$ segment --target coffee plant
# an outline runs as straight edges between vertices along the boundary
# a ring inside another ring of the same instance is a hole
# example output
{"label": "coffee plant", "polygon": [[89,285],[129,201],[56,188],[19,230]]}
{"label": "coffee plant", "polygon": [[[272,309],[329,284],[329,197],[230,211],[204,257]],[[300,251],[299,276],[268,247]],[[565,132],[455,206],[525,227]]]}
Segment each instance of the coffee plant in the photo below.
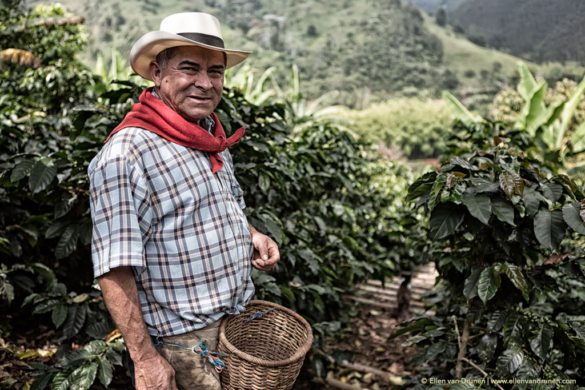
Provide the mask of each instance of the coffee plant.
{"label": "coffee plant", "polygon": [[[433,243],[433,256],[439,275],[434,317],[415,318],[394,333],[393,338],[408,332],[412,337],[404,345],[417,347],[414,361],[423,377],[482,379],[513,378],[558,380],[556,383],[583,383],[584,371],[581,363],[585,358],[585,319],[582,315],[585,305],[585,255],[583,248],[585,229],[585,203],[583,191],[568,176],[555,173],[547,163],[527,157],[524,147],[535,147],[533,138],[524,136],[522,131],[506,129],[500,125],[484,121],[478,124],[460,124],[453,130],[458,152],[445,160],[440,170],[423,175],[409,188],[409,196],[429,214],[429,236]],[[517,384],[515,388],[535,388],[531,385]]]}

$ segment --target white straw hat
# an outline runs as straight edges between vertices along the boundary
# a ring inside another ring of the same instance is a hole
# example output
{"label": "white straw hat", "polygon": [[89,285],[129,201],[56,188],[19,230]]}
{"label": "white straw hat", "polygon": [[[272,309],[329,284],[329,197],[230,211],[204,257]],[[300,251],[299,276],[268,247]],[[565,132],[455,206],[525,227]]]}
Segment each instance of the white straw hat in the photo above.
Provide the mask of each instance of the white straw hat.
{"label": "white straw hat", "polygon": [[249,51],[225,49],[219,22],[215,17],[207,13],[193,12],[185,12],[171,15],[163,19],[160,26],[160,31],[152,31],[147,33],[135,42],[130,53],[130,63],[134,71],[144,78],[150,80],[150,65],[159,53],[168,48],[180,46],[197,46],[226,53],[226,67],[228,68],[238,64],[246,59],[250,53]]}

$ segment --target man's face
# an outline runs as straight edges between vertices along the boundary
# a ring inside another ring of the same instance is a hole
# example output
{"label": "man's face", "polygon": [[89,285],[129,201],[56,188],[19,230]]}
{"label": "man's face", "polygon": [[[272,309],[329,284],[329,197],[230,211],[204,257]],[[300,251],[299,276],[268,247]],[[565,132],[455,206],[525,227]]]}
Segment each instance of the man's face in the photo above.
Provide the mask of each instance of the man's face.
{"label": "man's face", "polygon": [[150,65],[151,76],[157,87],[161,99],[169,106],[188,121],[195,122],[210,115],[218,104],[221,98],[223,87],[225,66],[223,53],[198,47],[184,46],[175,49],[174,54],[169,60],[166,67],[162,70],[156,62]]}

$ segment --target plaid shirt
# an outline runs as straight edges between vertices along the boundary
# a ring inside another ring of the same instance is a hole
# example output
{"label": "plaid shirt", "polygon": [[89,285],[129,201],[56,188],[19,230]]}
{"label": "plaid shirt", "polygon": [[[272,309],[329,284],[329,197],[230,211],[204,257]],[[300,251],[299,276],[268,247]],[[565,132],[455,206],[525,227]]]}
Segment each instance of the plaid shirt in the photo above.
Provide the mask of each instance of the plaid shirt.
{"label": "plaid shirt", "polygon": [[251,277],[252,241],[246,218],[242,210],[245,206],[242,191],[234,176],[233,163],[229,151],[222,152],[224,167],[214,175],[211,171],[209,158],[206,153],[175,144],[149,131],[138,128],[127,128],[114,135],[91,162],[88,171],[90,182],[91,208],[93,224],[92,255],[95,278],[104,275],[115,267],[126,266],[133,267],[144,319],[151,335],[169,336],[181,334],[201,328],[219,319],[226,313],[238,313],[253,295],[254,289]]}

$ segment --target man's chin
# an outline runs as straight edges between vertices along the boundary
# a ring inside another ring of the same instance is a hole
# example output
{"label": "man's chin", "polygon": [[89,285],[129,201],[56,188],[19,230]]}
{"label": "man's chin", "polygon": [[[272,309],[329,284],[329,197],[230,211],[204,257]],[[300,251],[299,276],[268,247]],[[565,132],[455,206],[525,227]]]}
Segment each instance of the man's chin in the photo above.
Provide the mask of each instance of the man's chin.
{"label": "man's chin", "polygon": [[195,110],[191,110],[181,113],[181,116],[191,122],[196,122],[202,119],[209,117],[213,111],[213,109],[199,109]]}

